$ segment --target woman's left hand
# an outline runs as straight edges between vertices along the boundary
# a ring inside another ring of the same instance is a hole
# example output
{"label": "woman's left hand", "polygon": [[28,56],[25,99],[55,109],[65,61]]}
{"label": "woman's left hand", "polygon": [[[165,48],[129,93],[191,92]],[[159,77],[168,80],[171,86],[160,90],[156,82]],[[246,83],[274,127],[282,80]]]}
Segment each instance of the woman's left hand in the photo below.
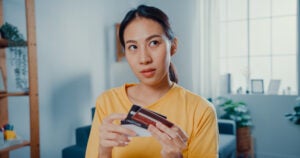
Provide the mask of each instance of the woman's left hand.
{"label": "woman's left hand", "polygon": [[183,157],[182,155],[182,151],[187,147],[187,143],[188,137],[186,133],[180,128],[178,126],[174,125],[170,128],[166,126],[161,123],[157,123],[156,126],[150,125],[148,128],[152,135],[154,137],[159,141],[162,146],[162,150],[161,153],[164,158],[179,158]]}

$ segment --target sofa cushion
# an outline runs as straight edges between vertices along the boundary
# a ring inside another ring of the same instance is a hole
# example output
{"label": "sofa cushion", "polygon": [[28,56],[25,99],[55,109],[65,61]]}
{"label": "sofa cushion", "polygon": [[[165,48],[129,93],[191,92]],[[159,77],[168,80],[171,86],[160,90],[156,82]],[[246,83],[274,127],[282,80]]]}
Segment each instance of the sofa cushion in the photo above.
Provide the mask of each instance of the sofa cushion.
{"label": "sofa cushion", "polygon": [[81,147],[86,148],[89,136],[90,133],[91,125],[87,125],[89,126],[80,127],[76,129],[76,145],[77,145]]}
{"label": "sofa cushion", "polygon": [[85,148],[79,147],[81,146],[74,145],[63,149],[62,153],[62,157],[65,158],[84,158],[85,156]]}
{"label": "sofa cushion", "polygon": [[220,134],[219,137],[219,158],[226,158],[235,157],[236,143],[236,139],[235,135],[224,134]]}

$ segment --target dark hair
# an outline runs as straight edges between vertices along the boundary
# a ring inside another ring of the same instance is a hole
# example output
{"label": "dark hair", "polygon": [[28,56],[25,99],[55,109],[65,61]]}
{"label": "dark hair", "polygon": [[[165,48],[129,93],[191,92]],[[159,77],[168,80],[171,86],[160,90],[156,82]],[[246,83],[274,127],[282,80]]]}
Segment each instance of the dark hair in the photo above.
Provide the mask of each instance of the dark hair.
{"label": "dark hair", "polygon": [[[138,17],[142,17],[153,20],[159,23],[162,27],[167,37],[170,41],[173,41],[175,37],[170,25],[168,16],[161,10],[155,7],[148,6],[144,5],[140,5],[135,9],[130,10],[125,16],[120,25],[119,32],[119,39],[122,46],[125,47],[124,34],[124,32],[128,24],[133,20]],[[176,71],[174,66],[171,62],[169,68],[169,76],[172,82],[178,83],[178,79]]]}

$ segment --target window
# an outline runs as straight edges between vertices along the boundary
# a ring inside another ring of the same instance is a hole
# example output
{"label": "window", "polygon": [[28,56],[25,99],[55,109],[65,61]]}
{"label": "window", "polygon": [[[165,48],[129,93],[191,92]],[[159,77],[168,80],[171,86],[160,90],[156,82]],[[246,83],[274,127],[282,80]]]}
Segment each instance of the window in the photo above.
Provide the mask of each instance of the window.
{"label": "window", "polygon": [[231,84],[232,92],[236,93],[237,89],[242,88],[244,93],[246,89],[250,91],[251,85],[251,79],[263,79],[264,83],[264,91],[266,92],[271,79],[281,80],[279,94],[298,94],[297,71],[297,0],[220,0],[220,70],[221,74],[231,73]]}

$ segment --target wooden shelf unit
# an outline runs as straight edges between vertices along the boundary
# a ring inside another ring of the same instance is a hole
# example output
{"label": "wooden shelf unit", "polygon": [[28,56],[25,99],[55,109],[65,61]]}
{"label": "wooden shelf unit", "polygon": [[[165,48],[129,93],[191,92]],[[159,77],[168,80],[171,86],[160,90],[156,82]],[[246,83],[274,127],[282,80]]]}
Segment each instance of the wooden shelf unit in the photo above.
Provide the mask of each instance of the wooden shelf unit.
{"label": "wooden shelf unit", "polygon": [[23,141],[22,143],[9,146],[3,149],[0,149],[0,153],[5,153],[10,151],[13,150],[21,148],[25,146],[29,146],[30,144],[30,142],[28,141]]}
{"label": "wooden shelf unit", "polygon": [[[35,16],[35,4],[34,0],[24,0],[25,2],[26,19],[26,23],[27,43],[26,41],[28,56],[28,70],[29,88],[29,92],[12,92],[0,93],[0,125],[5,125],[3,124],[9,123],[8,116],[8,98],[11,97],[27,96],[29,99],[29,109],[30,115],[29,113],[30,127],[30,141],[25,141],[20,144],[10,146],[6,148],[0,150],[0,158],[9,158],[9,152],[16,149],[21,148],[25,146],[30,146],[30,152],[31,158],[40,158],[40,145],[39,122],[39,113],[38,90],[37,67],[37,58],[36,39]],[[5,48],[7,48],[9,44],[8,40],[0,39],[0,68],[2,69],[3,73],[5,87],[7,87],[7,78],[6,59]],[[0,0],[0,25],[4,24],[3,7],[3,0]],[[14,47],[23,46],[25,44],[17,45],[12,44]]]}
{"label": "wooden shelf unit", "polygon": [[0,98],[3,97],[16,96],[29,96],[29,93],[27,92],[16,92],[12,93],[0,93]]}
{"label": "wooden shelf unit", "polygon": [[16,47],[27,46],[27,42],[21,43],[15,43],[4,39],[0,39],[0,48],[5,48],[9,47],[9,44],[13,46],[14,47]]}

